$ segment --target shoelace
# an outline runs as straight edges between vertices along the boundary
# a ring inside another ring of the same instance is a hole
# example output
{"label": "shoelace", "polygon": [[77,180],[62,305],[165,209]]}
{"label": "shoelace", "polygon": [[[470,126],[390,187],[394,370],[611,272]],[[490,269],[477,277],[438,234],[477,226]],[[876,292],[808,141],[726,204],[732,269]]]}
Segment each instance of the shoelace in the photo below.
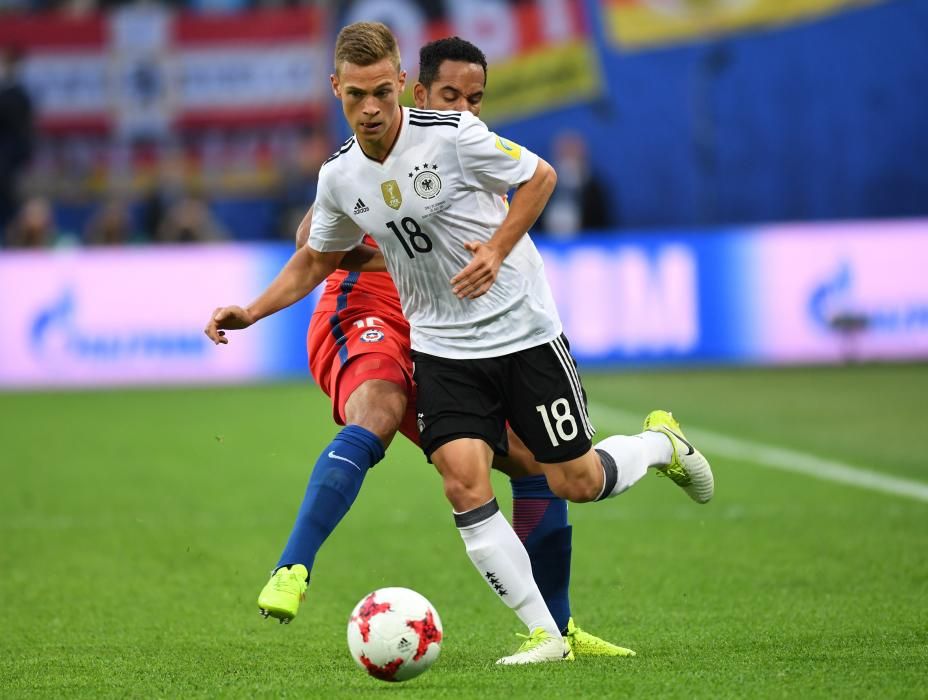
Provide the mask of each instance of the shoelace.
{"label": "shoelace", "polygon": [[274,587],[276,591],[293,592],[298,591],[299,587],[297,575],[290,572],[286,574],[274,577]]}
{"label": "shoelace", "polygon": [[686,479],[689,475],[681,465],[675,465],[673,466],[669,466],[656,472],[659,477],[667,477],[675,480],[680,479]]}
{"label": "shoelace", "polygon": [[684,469],[682,465],[674,465],[669,467],[663,472],[659,471],[658,474],[664,473],[667,477],[671,478],[674,482],[681,486],[688,486],[692,481],[690,474]]}
{"label": "shoelace", "polygon": [[516,636],[526,640],[519,647],[518,652],[528,651],[534,648],[539,644],[547,639],[547,635],[542,631],[537,631],[530,634],[526,634],[516,633]]}

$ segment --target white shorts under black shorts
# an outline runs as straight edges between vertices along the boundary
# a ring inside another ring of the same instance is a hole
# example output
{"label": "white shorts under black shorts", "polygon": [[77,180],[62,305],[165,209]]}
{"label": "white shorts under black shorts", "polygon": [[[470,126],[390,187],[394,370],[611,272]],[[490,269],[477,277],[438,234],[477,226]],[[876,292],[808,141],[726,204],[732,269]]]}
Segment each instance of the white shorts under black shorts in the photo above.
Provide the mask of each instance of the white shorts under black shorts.
{"label": "white shorts under black shorts", "polygon": [[454,439],[468,437],[485,440],[499,455],[508,452],[506,421],[541,463],[557,463],[580,457],[591,448],[594,429],[589,419],[586,396],[565,335],[551,342],[515,353],[491,358],[454,360],[413,351],[414,379],[418,387],[417,410],[422,449],[429,458],[436,449]]}

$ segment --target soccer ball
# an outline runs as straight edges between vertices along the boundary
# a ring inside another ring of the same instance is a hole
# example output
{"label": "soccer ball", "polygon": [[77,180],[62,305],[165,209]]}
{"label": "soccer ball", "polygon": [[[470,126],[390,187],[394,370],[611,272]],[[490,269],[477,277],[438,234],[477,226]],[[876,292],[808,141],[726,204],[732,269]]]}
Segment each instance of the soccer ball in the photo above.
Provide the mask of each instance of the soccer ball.
{"label": "soccer ball", "polygon": [[370,675],[384,681],[394,682],[409,680],[426,671],[438,658],[443,634],[439,615],[425,597],[407,588],[389,587],[379,589],[365,596],[353,610],[349,619],[347,633],[349,650],[356,663]]}

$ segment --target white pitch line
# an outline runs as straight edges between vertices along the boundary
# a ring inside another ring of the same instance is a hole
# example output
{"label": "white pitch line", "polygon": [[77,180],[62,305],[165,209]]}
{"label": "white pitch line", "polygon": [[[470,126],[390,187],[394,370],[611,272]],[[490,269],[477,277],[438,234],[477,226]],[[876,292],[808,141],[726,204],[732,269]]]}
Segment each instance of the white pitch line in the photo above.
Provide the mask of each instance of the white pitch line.
{"label": "white pitch line", "polygon": [[[801,474],[828,481],[852,485],[871,490],[928,502],[928,484],[921,482],[892,476],[794,450],[737,438],[707,430],[686,426],[686,432],[700,450],[714,455],[751,462],[758,465]],[[626,425],[640,425],[641,417],[626,411],[597,403],[590,403],[594,426],[598,419],[611,424]]]}

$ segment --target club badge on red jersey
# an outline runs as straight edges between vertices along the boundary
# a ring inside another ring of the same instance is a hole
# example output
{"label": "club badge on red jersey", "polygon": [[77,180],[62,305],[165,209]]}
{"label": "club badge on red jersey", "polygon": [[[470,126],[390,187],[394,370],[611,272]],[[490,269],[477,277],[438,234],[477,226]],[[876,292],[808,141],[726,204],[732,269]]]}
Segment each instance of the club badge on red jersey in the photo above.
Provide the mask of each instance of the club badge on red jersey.
{"label": "club badge on red jersey", "polygon": [[379,342],[383,340],[385,336],[381,330],[375,329],[370,329],[361,334],[360,339],[362,342],[371,343]]}

